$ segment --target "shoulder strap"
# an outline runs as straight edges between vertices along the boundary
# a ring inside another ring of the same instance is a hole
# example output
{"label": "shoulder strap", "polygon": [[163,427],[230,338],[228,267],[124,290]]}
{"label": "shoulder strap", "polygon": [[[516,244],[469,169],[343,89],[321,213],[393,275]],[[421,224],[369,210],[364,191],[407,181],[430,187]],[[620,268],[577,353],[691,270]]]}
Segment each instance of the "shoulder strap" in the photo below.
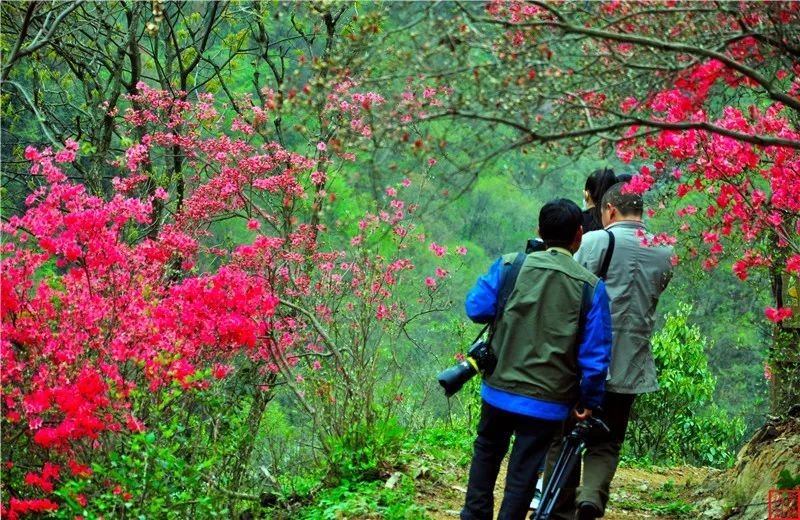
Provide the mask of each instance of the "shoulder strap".
{"label": "shoulder strap", "polygon": [[525,253],[517,253],[513,263],[504,265],[503,273],[500,286],[498,292],[494,322],[498,322],[503,313],[509,297],[514,287],[523,263],[526,257]]}
{"label": "shoulder strap", "polygon": [[491,343],[497,326],[501,318],[510,295],[516,283],[520,271],[526,257],[525,253],[517,253],[513,263],[504,265],[503,272],[496,302],[496,312],[494,320],[490,323],[490,330],[488,342]]}
{"label": "shoulder strap", "polygon": [[488,340],[490,342],[496,327],[504,311],[508,298],[513,290],[520,271],[526,257],[525,253],[518,253],[511,264],[504,263],[501,276],[501,280],[496,301],[496,312],[493,321],[485,325],[478,334],[473,343],[479,339],[489,328],[490,332]]}
{"label": "shoulder strap", "polygon": [[602,264],[600,270],[597,274],[598,277],[604,280],[606,279],[608,271],[613,254],[615,246],[615,238],[613,233],[606,229],[605,231],[608,235],[609,243],[608,248],[604,256]]}

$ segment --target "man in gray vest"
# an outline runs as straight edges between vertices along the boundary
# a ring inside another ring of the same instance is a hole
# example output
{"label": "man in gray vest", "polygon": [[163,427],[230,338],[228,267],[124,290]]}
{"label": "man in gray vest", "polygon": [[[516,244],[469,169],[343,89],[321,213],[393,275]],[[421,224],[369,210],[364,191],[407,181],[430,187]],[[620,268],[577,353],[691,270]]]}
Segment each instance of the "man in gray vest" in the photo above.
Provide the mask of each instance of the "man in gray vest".
{"label": "man in gray vest", "polygon": [[[643,201],[641,195],[625,192],[623,183],[618,183],[608,189],[602,199],[601,215],[605,229],[587,233],[575,257],[576,261],[594,273],[604,276],[611,305],[613,344],[605,396],[598,415],[611,429],[610,437],[589,444],[584,455],[583,486],[575,489],[580,480],[580,463],[571,477],[571,487],[563,490],[551,518],[561,520],[584,520],[602,517],[609,497],[609,488],[618,464],[620,452],[634,399],[639,394],[658,390],[655,364],[650,343],[658,300],[672,276],[673,248],[665,245],[655,246],[648,244],[651,238],[643,221]],[[557,458],[558,448],[554,445],[547,460]],[[601,272],[607,256],[611,260],[605,265],[607,275]]]}
{"label": "man in gray vest", "polygon": [[493,491],[500,467],[513,435],[515,439],[508,465],[504,495],[498,519],[524,519],[535,490],[535,480],[530,479],[543,459],[554,435],[573,409],[576,419],[585,420],[602,401],[611,346],[611,328],[608,301],[603,282],[576,262],[572,256],[582,242],[581,211],[575,203],[564,198],[546,203],[539,215],[539,234],[548,249],[528,254],[521,265],[515,284],[501,313],[498,312],[498,298],[504,275],[517,258],[516,254],[506,255],[497,260],[469,293],[465,305],[468,316],[477,323],[494,322],[494,333],[490,344],[498,360],[494,371],[485,377],[481,388],[482,410],[475,443],[462,519],[492,519],[494,503]]}

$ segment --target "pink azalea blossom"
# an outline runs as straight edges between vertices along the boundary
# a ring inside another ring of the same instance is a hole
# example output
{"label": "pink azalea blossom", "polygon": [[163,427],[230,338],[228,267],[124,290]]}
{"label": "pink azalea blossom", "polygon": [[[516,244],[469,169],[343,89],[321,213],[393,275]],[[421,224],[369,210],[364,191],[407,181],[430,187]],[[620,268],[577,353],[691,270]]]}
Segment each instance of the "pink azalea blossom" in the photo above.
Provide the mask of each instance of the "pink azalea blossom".
{"label": "pink azalea blossom", "polygon": [[168,192],[162,187],[160,186],[155,189],[154,193],[154,197],[157,199],[164,201],[168,200],[169,196]]}
{"label": "pink azalea blossom", "polygon": [[786,319],[792,316],[793,312],[791,308],[780,308],[766,307],[765,313],[768,319],[773,322],[777,323]]}
{"label": "pink azalea blossom", "polygon": [[433,252],[436,256],[441,257],[445,254],[447,250],[447,246],[440,246],[435,243],[436,242],[432,242],[429,246],[429,250]]}

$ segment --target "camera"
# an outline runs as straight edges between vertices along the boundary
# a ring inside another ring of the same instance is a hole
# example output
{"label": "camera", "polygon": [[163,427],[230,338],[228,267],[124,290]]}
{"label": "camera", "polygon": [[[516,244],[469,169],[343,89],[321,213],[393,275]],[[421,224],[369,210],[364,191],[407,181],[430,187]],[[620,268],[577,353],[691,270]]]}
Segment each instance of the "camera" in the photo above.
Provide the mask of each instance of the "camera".
{"label": "camera", "polygon": [[490,345],[482,340],[477,340],[472,345],[467,352],[465,360],[441,373],[437,379],[440,385],[444,388],[446,397],[450,397],[459,391],[465,383],[479,372],[485,376],[490,375],[494,370],[497,363],[497,359]]}
{"label": "camera", "polygon": [[547,250],[545,242],[538,238],[534,238],[527,241],[525,253],[528,254],[539,251],[543,251]]}

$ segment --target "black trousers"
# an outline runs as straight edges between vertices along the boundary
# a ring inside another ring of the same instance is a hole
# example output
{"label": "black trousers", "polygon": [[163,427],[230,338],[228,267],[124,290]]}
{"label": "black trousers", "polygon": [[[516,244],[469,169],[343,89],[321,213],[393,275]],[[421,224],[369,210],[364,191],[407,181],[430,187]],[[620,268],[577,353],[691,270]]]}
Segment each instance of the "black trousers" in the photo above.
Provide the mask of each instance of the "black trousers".
{"label": "black trousers", "polygon": [[[577,464],[560,494],[551,516],[551,520],[571,520],[579,503],[588,502],[596,506],[604,514],[609,495],[610,485],[616,470],[630,414],[636,395],[606,392],[601,406],[603,411],[597,411],[596,416],[602,419],[611,430],[608,437],[587,443],[583,458],[583,485],[579,486],[581,478],[581,463]],[[545,473],[545,482],[549,479],[552,467],[560,451],[560,438],[553,443],[547,459],[547,467]],[[564,426],[566,433],[572,428],[575,422],[568,420]]]}
{"label": "black trousers", "polygon": [[557,421],[548,421],[505,411],[490,405],[483,401],[474,448],[465,503],[460,518],[464,520],[492,520],[494,508],[494,487],[503,459],[507,452],[512,434],[515,438],[508,465],[504,494],[498,518],[504,520],[524,519],[535,491],[537,469],[543,460],[554,436],[559,430],[561,423]]}

